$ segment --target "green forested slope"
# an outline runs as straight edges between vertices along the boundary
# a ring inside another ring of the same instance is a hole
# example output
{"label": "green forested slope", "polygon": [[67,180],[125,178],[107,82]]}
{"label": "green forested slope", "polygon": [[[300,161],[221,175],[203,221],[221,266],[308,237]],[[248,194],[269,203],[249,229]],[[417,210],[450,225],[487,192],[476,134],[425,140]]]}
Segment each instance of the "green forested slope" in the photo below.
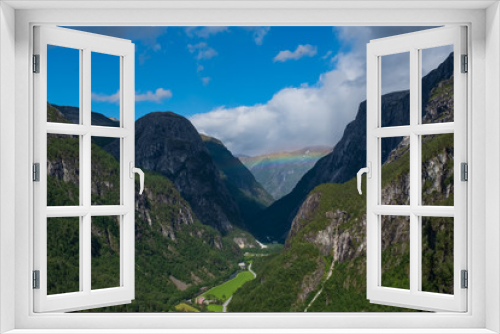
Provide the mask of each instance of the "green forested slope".
{"label": "green forested slope", "polygon": [[[272,312],[303,311],[307,308],[307,312],[354,312],[409,311],[404,309],[371,304],[366,298],[366,198],[357,193],[356,178],[342,184],[322,184],[312,190],[296,215],[287,238],[284,251],[277,255],[256,259],[253,265],[258,277],[243,286],[234,297],[228,309],[232,312]],[[422,287],[424,291],[447,293],[453,293],[453,219],[422,217],[422,225],[422,266],[423,270]],[[422,200],[425,205],[453,205],[453,144],[453,134],[424,136],[422,140]],[[382,236],[382,285],[409,289],[409,225],[406,217],[384,217]],[[392,204],[406,202],[409,192],[409,156],[408,143],[402,141],[392,152],[382,168],[382,197]],[[453,86],[448,80],[439,84],[432,92],[424,122],[445,122],[453,120],[453,100],[449,99]],[[322,289],[320,295],[311,303],[315,294]]]}
{"label": "green forested slope", "polygon": [[[136,195],[136,248],[136,298],[131,304],[100,309],[94,311],[162,312],[175,311],[174,306],[184,299],[195,295],[202,286],[209,286],[222,281],[235,271],[237,262],[242,259],[242,252],[228,235],[224,237],[215,229],[200,223],[187,203],[167,177],[146,170],[144,195]],[[78,291],[78,218],[51,218],[48,222],[48,294]],[[48,135],[48,205],[79,205],[79,150],[78,137]],[[92,285],[94,289],[119,285],[119,232],[117,217],[92,217]],[[96,144],[92,144],[92,205],[119,204],[119,165],[116,159]],[[57,110],[51,109],[51,114],[57,116]]]}

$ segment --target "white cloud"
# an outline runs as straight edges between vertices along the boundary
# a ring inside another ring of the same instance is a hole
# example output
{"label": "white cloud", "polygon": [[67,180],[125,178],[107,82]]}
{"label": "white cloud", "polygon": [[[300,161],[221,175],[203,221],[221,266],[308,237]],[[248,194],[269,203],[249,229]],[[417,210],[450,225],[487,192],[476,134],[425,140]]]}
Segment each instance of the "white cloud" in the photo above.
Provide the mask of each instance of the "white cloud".
{"label": "white cloud", "polygon": [[147,93],[141,93],[143,94],[136,93],[135,97],[135,101],[138,102],[147,101],[159,103],[163,100],[168,99],[172,97],[172,91],[168,89],[158,88],[154,93],[150,91],[145,92]]}
{"label": "white cloud", "polygon": [[217,51],[209,46],[205,42],[201,42],[199,43],[194,45],[190,44],[187,46],[190,53],[196,53],[196,59],[199,60],[209,59],[214,57],[218,55]]}
{"label": "white cloud", "polygon": [[222,32],[227,32],[229,31],[228,27],[220,26],[207,26],[203,27],[187,27],[186,30],[186,34],[190,37],[196,36],[202,38],[207,38],[211,36],[211,35],[215,35]]}
{"label": "white cloud", "polygon": [[318,47],[307,44],[305,45],[299,45],[296,49],[296,50],[292,52],[288,50],[281,51],[274,57],[273,61],[276,62],[284,62],[290,60],[297,60],[301,58],[306,56],[311,57],[317,54],[317,48]]}
{"label": "white cloud", "polygon": [[[155,92],[149,91],[145,93],[137,93],[136,91],[135,97],[135,101],[138,102],[146,101],[159,103],[163,100],[168,99],[172,97],[172,92],[168,89],[158,88]],[[117,91],[116,93],[109,95],[98,93],[92,93],[91,96],[92,101],[100,102],[113,103],[120,103],[120,91]]]}
{"label": "white cloud", "polygon": [[354,118],[359,104],[365,97],[365,87],[359,84],[364,74],[358,61],[354,63],[346,59],[339,61],[340,65],[337,69],[323,74],[315,85],[311,86],[304,85],[297,88],[285,88],[276,93],[267,103],[233,108],[221,107],[204,114],[196,114],[189,119],[199,131],[222,140],[231,151],[236,154],[257,155],[272,152],[291,150],[313,145],[326,145],[333,146],[340,138],[347,123]]}
{"label": "white cloud", "polygon": [[197,72],[200,72],[204,70],[204,66],[199,64],[198,64],[197,68]]}
{"label": "white cloud", "polygon": [[119,89],[116,93],[109,95],[98,93],[91,93],[91,97],[92,101],[100,102],[115,103],[119,103],[120,99],[120,93]]}
{"label": "white cloud", "polygon": [[254,42],[258,45],[262,45],[264,37],[267,35],[270,30],[270,27],[263,26],[265,27],[244,27],[242,28],[246,30],[252,32],[252,36],[254,40]]}
{"label": "white cloud", "polygon": [[270,27],[258,27],[258,28],[254,30],[253,35],[254,40],[257,45],[262,45],[264,37],[265,37],[270,30]]}
{"label": "white cloud", "polygon": [[[313,145],[325,145],[334,146],[341,137],[347,124],[355,118],[360,102],[366,99],[366,43],[374,39],[422,29],[423,28],[393,27],[342,27],[334,30],[347,51],[338,52],[334,57],[334,69],[322,74],[314,85],[301,85],[295,88],[285,88],[278,91],[267,103],[231,108],[219,107],[207,113],[193,115],[190,119],[198,131],[220,139],[234,154],[257,155],[272,152],[290,150]],[[397,87],[397,82],[400,78],[391,75],[390,86]],[[394,67],[398,72],[402,68],[398,65]]]}
{"label": "white cloud", "polygon": [[330,49],[328,52],[327,50],[327,52],[324,56],[320,57],[325,60],[329,58],[332,54],[333,53]]}
{"label": "white cloud", "polygon": [[209,77],[202,77],[201,79],[204,86],[208,85],[208,84],[211,80],[211,78]]}

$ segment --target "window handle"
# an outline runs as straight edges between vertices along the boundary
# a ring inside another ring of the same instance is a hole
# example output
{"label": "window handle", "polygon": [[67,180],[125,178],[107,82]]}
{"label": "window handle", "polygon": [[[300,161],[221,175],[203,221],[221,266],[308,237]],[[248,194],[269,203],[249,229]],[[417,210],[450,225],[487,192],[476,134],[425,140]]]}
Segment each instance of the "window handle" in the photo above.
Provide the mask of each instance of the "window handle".
{"label": "window handle", "polygon": [[134,179],[135,175],[135,173],[139,174],[140,182],[140,187],[139,194],[142,194],[144,189],[144,173],[141,169],[134,167],[134,164],[132,160],[129,164],[130,178],[133,179]]}
{"label": "window handle", "polygon": [[367,166],[368,167],[362,168],[357,172],[357,188],[360,195],[362,194],[361,186],[362,176],[365,172],[366,173],[368,178],[371,178],[371,162],[369,162],[368,161]]}

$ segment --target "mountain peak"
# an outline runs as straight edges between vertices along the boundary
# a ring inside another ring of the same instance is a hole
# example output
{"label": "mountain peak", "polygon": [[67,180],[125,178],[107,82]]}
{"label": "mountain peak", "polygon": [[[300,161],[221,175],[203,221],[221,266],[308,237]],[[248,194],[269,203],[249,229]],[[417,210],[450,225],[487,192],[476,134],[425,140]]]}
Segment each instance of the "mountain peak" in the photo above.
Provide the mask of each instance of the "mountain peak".
{"label": "mountain peak", "polygon": [[171,180],[182,195],[191,205],[195,213],[202,223],[212,226],[223,232],[231,231],[233,224],[242,225],[240,213],[237,205],[220,178],[219,171],[195,128],[188,119],[172,112],[154,112],[147,114],[136,121],[136,165],[163,174]]}
{"label": "mountain peak", "polygon": [[203,142],[212,142],[218,145],[225,146],[219,139],[213,137],[200,133],[200,136]]}

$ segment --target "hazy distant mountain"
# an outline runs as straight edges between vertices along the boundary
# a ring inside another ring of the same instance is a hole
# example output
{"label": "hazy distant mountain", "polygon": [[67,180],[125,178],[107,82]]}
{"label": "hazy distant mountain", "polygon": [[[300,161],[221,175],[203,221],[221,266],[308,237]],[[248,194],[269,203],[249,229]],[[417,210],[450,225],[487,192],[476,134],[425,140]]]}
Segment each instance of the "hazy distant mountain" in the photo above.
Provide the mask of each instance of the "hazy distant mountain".
{"label": "hazy distant mountain", "polygon": [[307,147],[296,151],[288,152],[279,152],[253,157],[239,157],[240,161],[251,171],[259,183],[277,200],[289,193],[308,170],[312,168],[319,159],[331,152],[332,148],[324,146],[318,146],[314,147]]}

